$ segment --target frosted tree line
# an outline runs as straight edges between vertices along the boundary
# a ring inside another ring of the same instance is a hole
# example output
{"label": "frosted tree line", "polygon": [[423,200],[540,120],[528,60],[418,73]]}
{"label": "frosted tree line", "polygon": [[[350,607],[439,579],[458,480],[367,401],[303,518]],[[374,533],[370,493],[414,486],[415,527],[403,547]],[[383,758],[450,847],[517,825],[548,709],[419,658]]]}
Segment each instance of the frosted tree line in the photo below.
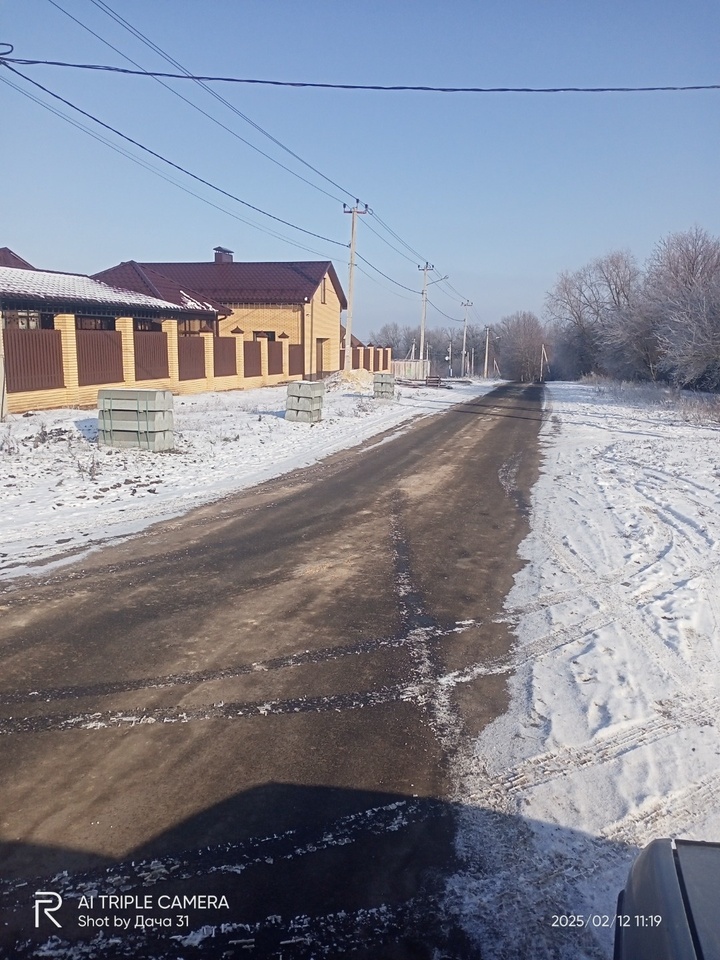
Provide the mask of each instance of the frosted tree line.
{"label": "frosted tree line", "polygon": [[[663,381],[674,385],[712,391],[720,390],[720,240],[699,227],[684,232],[672,233],[660,240],[642,268],[630,251],[615,251],[596,259],[577,270],[561,273],[546,298],[543,320],[525,310],[506,316],[493,325],[468,324],[466,343],[468,362],[474,348],[474,374],[483,374],[486,340],[489,346],[489,374],[498,369],[503,378],[527,382],[539,378],[543,344],[550,358],[550,376],[556,379],[575,379],[592,373],[620,380]],[[429,328],[426,332],[432,375],[461,376],[462,323],[440,328]],[[388,323],[370,336],[372,344],[392,347],[395,358],[410,356],[419,343],[420,328]]]}
{"label": "frosted tree line", "polygon": [[680,386],[714,391],[720,389],[720,241],[697,226],[689,231],[671,234],[659,241],[642,269],[629,251],[616,251],[595,260],[576,271],[561,273],[545,301],[555,376],[568,380],[593,372],[624,380],[661,380]]}

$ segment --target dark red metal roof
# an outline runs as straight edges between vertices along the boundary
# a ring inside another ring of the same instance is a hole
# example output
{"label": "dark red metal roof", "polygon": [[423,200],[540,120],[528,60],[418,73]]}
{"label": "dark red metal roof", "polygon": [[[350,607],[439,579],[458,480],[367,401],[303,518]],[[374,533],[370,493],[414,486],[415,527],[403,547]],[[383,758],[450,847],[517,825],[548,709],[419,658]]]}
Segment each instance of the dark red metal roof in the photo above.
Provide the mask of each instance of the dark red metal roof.
{"label": "dark red metal roof", "polygon": [[93,279],[119,287],[173,302],[186,309],[194,309],[201,313],[217,312],[223,316],[229,315],[230,311],[224,304],[152,268],[146,264],[140,264],[135,261],[127,261],[93,275]]}
{"label": "dark red metal roof", "polygon": [[0,247],[0,266],[9,267],[19,269],[25,269],[34,270],[35,267],[22,258],[8,247]]}
{"label": "dark red metal roof", "polygon": [[[193,291],[193,296],[223,304],[254,303],[299,304],[311,299],[326,274],[330,277],[343,309],[347,308],[347,302],[335,270],[331,261],[299,261],[295,262],[170,262],[151,262],[135,264],[148,276],[160,275],[175,283],[186,292]],[[129,270],[118,273],[121,268],[127,268],[129,264],[122,264],[95,275],[95,278],[123,286],[131,279]],[[144,293],[150,288],[143,287]],[[165,298],[169,292],[163,292]]]}

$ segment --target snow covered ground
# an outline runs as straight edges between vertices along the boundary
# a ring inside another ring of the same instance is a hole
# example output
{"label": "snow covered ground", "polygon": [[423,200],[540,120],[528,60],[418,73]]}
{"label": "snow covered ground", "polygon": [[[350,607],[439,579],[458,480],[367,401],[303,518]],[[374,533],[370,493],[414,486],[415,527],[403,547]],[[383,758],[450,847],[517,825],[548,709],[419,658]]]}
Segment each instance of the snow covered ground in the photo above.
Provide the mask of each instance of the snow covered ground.
{"label": "snow covered ground", "polygon": [[[511,710],[459,751],[456,799],[462,811],[458,847],[462,864],[448,886],[447,906],[481,947],[483,960],[611,958],[616,896],[639,849],[653,838],[667,836],[720,840],[720,418],[717,406],[679,400],[668,392],[597,385],[549,384],[547,418],[541,430],[543,466],[532,496],[531,532],[519,551],[525,563],[505,604],[518,641],[508,660],[480,668],[509,675]],[[132,534],[157,521],[317,460],[335,451],[491,388],[476,385],[447,391],[401,389],[397,402],[372,401],[370,382],[337,383],[327,393],[325,420],[314,426],[284,422],[284,388],[176,398],[177,453],[163,454],[97,449],[95,411],[57,411],[10,417],[0,430],[0,579],[47,570],[64,550],[78,554],[112,538]],[[569,916],[583,917],[584,927],[563,925]],[[457,681],[441,677],[438,690]]]}
{"label": "snow covered ground", "polygon": [[[532,499],[531,532],[520,548],[526,563],[506,601],[507,616],[515,626],[517,644],[509,661],[490,669],[510,671],[511,707],[458,760],[458,801],[465,805],[458,847],[465,866],[451,883],[447,901],[482,948],[483,959],[611,957],[612,917],[630,865],[639,848],[658,836],[720,841],[720,428],[717,403],[674,399],[668,391],[604,385],[549,384],[548,417],[542,429],[544,465]],[[563,925],[568,914],[584,918],[584,927]]]}
{"label": "snow covered ground", "polygon": [[441,412],[464,399],[488,392],[495,384],[454,385],[452,390],[398,387],[395,401],[373,400],[372,374],[357,370],[344,379],[337,375],[327,381],[323,421],[317,424],[288,423],[284,418],[286,387],[279,387],[175,397],[175,452],[165,454],[97,447],[97,411],[66,409],[11,416],[0,425],[0,581],[23,574],[45,572],[62,557],[73,561],[86,550],[118,537],[138,533],[151,524],[309,464],[416,417]]}

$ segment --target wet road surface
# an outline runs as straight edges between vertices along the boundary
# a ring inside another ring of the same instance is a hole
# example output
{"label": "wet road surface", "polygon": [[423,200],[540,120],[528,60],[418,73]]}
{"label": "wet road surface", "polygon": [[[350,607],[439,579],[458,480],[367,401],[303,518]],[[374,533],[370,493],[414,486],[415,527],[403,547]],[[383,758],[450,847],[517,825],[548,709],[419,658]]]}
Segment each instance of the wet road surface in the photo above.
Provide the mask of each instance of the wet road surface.
{"label": "wet road surface", "polygon": [[[512,638],[501,607],[518,567],[517,546],[528,530],[528,497],[537,472],[541,387],[506,385],[488,395],[302,470],[154,527],[143,536],[96,553],[52,576],[19,581],[0,594],[0,819],[1,950],[9,956],[33,957],[38,944],[55,935],[60,956],[72,956],[72,944],[85,944],[84,957],[399,958],[467,955],[463,935],[441,911],[443,880],[452,869],[454,810],[452,763],[458,746],[506,708],[506,673],[486,671],[507,654]],[[32,896],[37,889],[62,894],[58,929],[43,912],[35,930]]]}

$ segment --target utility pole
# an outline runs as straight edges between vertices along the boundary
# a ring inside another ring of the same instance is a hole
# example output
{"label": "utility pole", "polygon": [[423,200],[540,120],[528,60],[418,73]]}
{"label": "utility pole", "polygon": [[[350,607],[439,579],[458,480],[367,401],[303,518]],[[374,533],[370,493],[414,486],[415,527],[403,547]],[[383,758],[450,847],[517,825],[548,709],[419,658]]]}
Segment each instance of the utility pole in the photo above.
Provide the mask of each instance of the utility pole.
{"label": "utility pole", "polygon": [[419,358],[423,359],[425,343],[426,309],[427,305],[427,289],[428,285],[448,279],[447,275],[432,281],[428,282],[427,277],[428,271],[435,270],[434,266],[426,261],[424,266],[418,266],[418,269],[423,271],[424,274],[422,296],[422,309],[421,320],[420,341]]}
{"label": "utility pole", "polygon": [[489,326],[486,326],[486,340],[485,349],[484,372],[484,379],[488,378],[489,347]]}
{"label": "utility pole", "polygon": [[356,235],[356,219],[358,214],[364,215],[368,213],[368,205],[364,204],[364,209],[360,209],[360,204],[357,198],[356,203],[352,208],[343,203],[343,212],[351,214],[351,235],[349,268],[347,320],[346,325],[345,348],[344,371],[352,370],[352,322],[354,278]]}
{"label": "utility pole", "polygon": [[475,349],[474,345],[471,349],[471,377],[474,377],[475,371],[475,362],[474,357]]}
{"label": "utility pole", "polygon": [[422,294],[422,306],[420,336],[420,346],[419,353],[420,359],[423,359],[424,352],[425,338],[426,313],[427,301],[427,275],[429,270],[433,270],[434,266],[430,264],[426,261],[424,266],[418,266],[418,270],[423,270],[424,276]]}
{"label": "utility pole", "polygon": [[465,301],[461,304],[465,309],[463,336],[462,348],[461,371],[461,377],[465,377],[467,364],[466,349],[467,319],[468,308],[474,305],[469,301]]}

